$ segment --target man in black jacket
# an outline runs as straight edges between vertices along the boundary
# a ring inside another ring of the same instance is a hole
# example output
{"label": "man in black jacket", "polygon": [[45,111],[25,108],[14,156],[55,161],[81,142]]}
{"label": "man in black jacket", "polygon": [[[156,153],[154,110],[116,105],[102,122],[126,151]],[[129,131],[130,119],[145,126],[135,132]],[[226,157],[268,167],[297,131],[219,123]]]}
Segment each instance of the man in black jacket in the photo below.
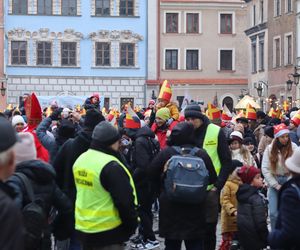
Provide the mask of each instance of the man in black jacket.
{"label": "man in black jacket", "polygon": [[15,158],[13,150],[13,147],[17,140],[15,132],[13,128],[9,122],[4,118],[0,116],[0,223],[1,227],[0,240],[0,249],[15,250],[20,250],[24,249],[24,234],[23,228],[22,217],[20,211],[14,203],[12,199],[14,198],[14,193],[12,189],[4,183],[13,173],[15,169]]}
{"label": "man in black jacket", "polygon": [[[76,191],[72,169],[74,163],[79,156],[83,153],[88,150],[92,139],[92,133],[96,125],[101,122],[105,120],[105,119],[99,111],[95,109],[89,109],[86,114],[84,121],[84,127],[82,131],[80,131],[76,137],[67,141],[60,149],[57,155],[53,164],[57,174],[56,181],[58,185],[62,190],[71,200],[75,204],[76,195]],[[76,240],[75,233],[70,240],[70,247],[75,247],[79,248],[79,242]]]}
{"label": "man in black jacket", "polygon": [[190,104],[185,109],[184,113],[186,121],[191,122],[194,127],[194,133],[195,143],[197,147],[205,149],[213,162],[214,167],[218,175],[217,181],[209,189],[207,198],[206,207],[207,207],[206,218],[205,250],[215,250],[216,240],[216,229],[218,217],[219,203],[219,193],[223,187],[230,173],[232,166],[231,156],[225,136],[222,130],[215,125],[210,123],[207,117],[203,114],[202,114],[200,106],[196,104]]}

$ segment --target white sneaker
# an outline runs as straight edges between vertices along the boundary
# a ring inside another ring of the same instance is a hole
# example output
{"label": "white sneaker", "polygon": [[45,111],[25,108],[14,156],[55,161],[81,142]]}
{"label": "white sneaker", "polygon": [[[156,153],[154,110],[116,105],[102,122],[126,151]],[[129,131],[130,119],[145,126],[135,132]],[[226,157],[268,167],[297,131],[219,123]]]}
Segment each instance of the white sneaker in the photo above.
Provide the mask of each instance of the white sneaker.
{"label": "white sneaker", "polygon": [[160,245],[159,241],[157,240],[152,241],[148,239],[144,244],[146,250],[147,249],[154,249],[159,247]]}

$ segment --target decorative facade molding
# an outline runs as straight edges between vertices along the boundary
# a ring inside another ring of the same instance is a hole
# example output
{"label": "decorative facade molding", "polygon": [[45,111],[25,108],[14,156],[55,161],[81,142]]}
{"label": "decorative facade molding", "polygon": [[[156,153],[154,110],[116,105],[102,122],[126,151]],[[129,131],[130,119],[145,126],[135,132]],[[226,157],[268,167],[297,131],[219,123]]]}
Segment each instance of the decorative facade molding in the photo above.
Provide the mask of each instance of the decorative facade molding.
{"label": "decorative facade molding", "polygon": [[37,1],[39,0],[32,0],[32,14],[37,14],[38,12],[38,5]]}
{"label": "decorative facade molding", "polygon": [[77,0],[77,7],[76,16],[80,16],[82,13],[81,4],[81,0]]}

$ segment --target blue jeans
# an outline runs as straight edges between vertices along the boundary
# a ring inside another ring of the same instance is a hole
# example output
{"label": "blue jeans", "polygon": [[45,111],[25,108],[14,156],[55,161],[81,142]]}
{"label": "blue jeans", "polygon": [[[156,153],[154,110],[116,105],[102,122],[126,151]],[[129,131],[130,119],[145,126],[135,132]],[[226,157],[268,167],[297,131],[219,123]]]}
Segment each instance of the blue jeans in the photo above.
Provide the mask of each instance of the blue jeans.
{"label": "blue jeans", "polygon": [[[196,239],[198,240],[184,240],[185,246],[186,246],[186,250],[203,250],[203,240],[202,240]],[[175,240],[165,239],[165,250],[181,250],[181,248],[182,240]]]}
{"label": "blue jeans", "polygon": [[[271,230],[272,232],[275,228],[277,218],[278,214],[278,190],[272,187],[269,187],[268,192],[268,198],[269,206],[268,204],[269,210],[269,214],[271,225]],[[279,184],[282,185],[287,181],[287,177],[285,176],[277,176],[276,178]]]}

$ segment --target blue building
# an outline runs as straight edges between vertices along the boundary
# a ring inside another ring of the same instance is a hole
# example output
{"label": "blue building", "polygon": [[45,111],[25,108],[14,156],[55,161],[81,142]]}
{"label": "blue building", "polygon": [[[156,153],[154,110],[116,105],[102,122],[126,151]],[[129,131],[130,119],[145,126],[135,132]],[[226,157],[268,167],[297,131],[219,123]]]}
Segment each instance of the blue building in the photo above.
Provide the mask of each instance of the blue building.
{"label": "blue building", "polygon": [[119,107],[124,103],[131,101],[136,105],[143,105],[145,97],[147,22],[146,0],[5,0],[5,57],[8,92],[8,103],[18,103],[18,99],[25,92],[34,92],[39,96],[57,96],[64,92],[68,92],[80,96],[90,96],[94,91],[105,97],[105,103],[107,107]]}

